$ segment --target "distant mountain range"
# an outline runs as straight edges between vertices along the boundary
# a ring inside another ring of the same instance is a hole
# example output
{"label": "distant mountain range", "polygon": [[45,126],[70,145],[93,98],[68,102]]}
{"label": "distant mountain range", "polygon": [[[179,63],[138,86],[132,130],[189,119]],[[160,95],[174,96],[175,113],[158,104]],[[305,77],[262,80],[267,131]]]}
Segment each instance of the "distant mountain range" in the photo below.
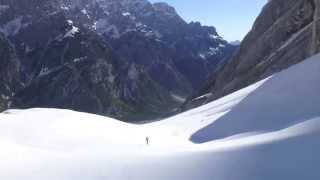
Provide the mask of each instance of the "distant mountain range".
{"label": "distant mountain range", "polygon": [[234,45],[240,45],[241,43],[241,41],[237,40],[235,41],[228,42],[231,44]]}
{"label": "distant mountain range", "polygon": [[204,85],[205,81],[215,69],[226,62],[238,46],[230,44],[218,35],[214,27],[203,26],[197,22],[186,23],[177,13],[174,8],[165,3],[151,3],[146,0],[21,0],[1,0],[0,5],[0,54],[1,58],[0,75],[0,110],[11,108],[20,108],[43,107],[64,108],[110,116],[124,120],[139,120],[160,117],[171,112],[182,104],[187,97],[195,90]]}

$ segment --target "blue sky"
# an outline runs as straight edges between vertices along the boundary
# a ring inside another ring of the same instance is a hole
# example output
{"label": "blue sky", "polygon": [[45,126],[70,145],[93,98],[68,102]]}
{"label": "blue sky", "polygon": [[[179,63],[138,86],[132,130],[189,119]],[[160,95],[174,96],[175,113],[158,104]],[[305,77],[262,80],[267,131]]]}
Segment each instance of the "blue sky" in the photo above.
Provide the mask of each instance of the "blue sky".
{"label": "blue sky", "polygon": [[171,5],[175,7],[179,14],[188,22],[193,21],[199,21],[205,25],[212,25],[216,27],[220,35],[229,41],[238,40],[242,40],[243,38],[251,28],[253,24],[255,19],[261,11],[262,7],[266,4],[267,0],[149,0],[152,2],[166,2]]}

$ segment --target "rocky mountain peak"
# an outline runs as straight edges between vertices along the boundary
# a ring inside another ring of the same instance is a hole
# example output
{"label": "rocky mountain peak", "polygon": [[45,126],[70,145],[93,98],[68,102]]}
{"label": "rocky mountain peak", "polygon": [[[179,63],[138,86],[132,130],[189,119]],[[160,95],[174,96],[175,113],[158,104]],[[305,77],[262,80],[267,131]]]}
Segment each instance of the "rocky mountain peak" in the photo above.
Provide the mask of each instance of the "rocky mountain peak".
{"label": "rocky mountain peak", "polygon": [[124,6],[134,8],[138,8],[138,9],[142,7],[144,7],[151,4],[150,3],[150,2],[146,0],[119,0],[119,1],[123,7]]}
{"label": "rocky mountain peak", "polygon": [[121,11],[125,11],[129,13],[139,13],[137,12],[144,10],[142,9],[148,8],[152,6],[150,2],[146,0],[96,0],[99,5],[104,9],[110,11],[108,12]]}
{"label": "rocky mountain peak", "polygon": [[163,2],[156,2],[158,3],[154,3],[153,6],[156,11],[160,13],[169,17],[175,17],[179,16],[178,13],[177,13],[175,8],[171,6],[167,3]]}
{"label": "rocky mountain peak", "polygon": [[267,77],[275,73],[283,70],[319,52],[320,50],[318,41],[319,41],[320,28],[318,20],[320,16],[320,0],[270,0],[265,6],[255,22],[252,29],[247,35],[241,43],[239,50],[234,54],[232,58],[217,71],[212,74],[210,79],[205,87],[193,96],[188,99],[190,99],[185,105],[186,109],[191,108],[200,104],[206,103],[229,94]]}
{"label": "rocky mountain peak", "polygon": [[0,92],[5,98],[0,99],[0,109],[10,107],[19,108],[42,107],[64,108],[111,116],[126,120],[160,117],[181,105],[181,99],[185,98],[197,87],[203,84],[209,73],[230,56],[236,47],[229,44],[218,35],[214,27],[203,26],[199,23],[186,23],[177,13],[174,8],[165,3],[157,3],[153,4],[146,0],[19,0],[2,0],[0,4],[0,34],[4,35],[4,40],[0,47],[0,53],[9,60],[14,59],[10,72],[6,71],[7,66],[2,64],[0,68],[3,79],[16,79],[11,83],[0,80]]}

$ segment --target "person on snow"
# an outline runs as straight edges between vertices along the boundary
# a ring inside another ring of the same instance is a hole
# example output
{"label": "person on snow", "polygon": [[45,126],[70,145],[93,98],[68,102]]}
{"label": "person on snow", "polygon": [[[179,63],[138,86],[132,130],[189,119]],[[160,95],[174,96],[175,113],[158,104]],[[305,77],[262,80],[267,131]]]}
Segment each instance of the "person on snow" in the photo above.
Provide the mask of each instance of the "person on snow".
{"label": "person on snow", "polygon": [[147,135],[146,140],[146,144],[149,145],[149,137]]}

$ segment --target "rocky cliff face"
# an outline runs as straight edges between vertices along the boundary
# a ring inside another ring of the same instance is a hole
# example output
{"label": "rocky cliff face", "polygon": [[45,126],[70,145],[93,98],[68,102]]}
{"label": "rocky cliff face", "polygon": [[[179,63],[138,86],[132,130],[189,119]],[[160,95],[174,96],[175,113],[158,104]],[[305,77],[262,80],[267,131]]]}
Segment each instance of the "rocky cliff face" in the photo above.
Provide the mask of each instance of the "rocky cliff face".
{"label": "rocky cliff face", "polygon": [[10,45],[9,41],[5,38],[3,34],[0,33],[0,58],[1,62],[0,71],[0,111],[7,109],[12,103],[12,98],[15,94],[14,93],[19,90],[22,86],[20,79],[20,64],[17,58],[15,53],[15,49]]}
{"label": "rocky cliff face", "polygon": [[[319,16],[320,0],[271,0],[264,8],[260,15],[257,19],[250,33],[244,39],[239,49],[231,59],[217,71],[214,73],[203,89],[192,97],[185,103],[184,108],[190,108],[208,102],[233,92],[284,69],[303,60],[312,55],[319,52],[320,29]],[[201,98],[194,98],[203,95]]]}
{"label": "rocky cliff face", "polygon": [[185,97],[189,95],[195,87],[200,86],[217,64],[223,62],[233,52],[236,47],[229,44],[218,35],[215,28],[203,26],[199,23],[186,23],[176,12],[174,8],[165,3],[159,3],[153,4],[145,0],[19,0],[1,0],[0,5],[0,25],[2,53],[1,63],[1,75],[0,91],[2,95],[0,101],[2,109],[10,107],[20,108],[43,107],[65,108],[132,120],[158,117],[179,106]]}
{"label": "rocky cliff face", "polygon": [[[161,85],[167,88],[174,93],[180,96],[184,96],[192,91],[196,87],[202,85],[216,64],[225,59],[234,51],[235,47],[229,44],[218,35],[215,28],[203,26],[199,23],[186,23],[176,12],[174,8],[165,3],[158,3],[152,4],[147,1],[143,0],[128,1],[124,0],[102,0],[98,2],[102,8],[104,15],[98,18],[95,23],[98,33],[105,37],[120,57],[130,62],[136,63],[144,66],[147,72],[151,74],[153,78],[160,79]],[[161,77],[171,77],[170,82]],[[161,71],[163,76],[154,73]]]}

